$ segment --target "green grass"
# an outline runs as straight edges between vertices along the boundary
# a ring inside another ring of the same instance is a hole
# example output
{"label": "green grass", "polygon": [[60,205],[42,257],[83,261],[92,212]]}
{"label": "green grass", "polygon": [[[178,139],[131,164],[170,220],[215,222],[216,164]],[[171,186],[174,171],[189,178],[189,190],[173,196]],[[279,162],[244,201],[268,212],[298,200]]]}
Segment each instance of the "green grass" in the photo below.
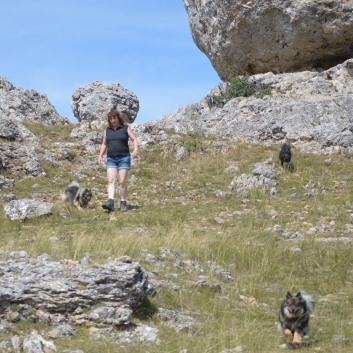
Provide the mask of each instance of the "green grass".
{"label": "green grass", "polygon": [[[184,290],[173,290],[164,286],[140,308],[133,318],[134,322],[153,323],[158,327],[161,344],[156,346],[133,345],[125,348],[107,342],[93,340],[86,327],[79,327],[76,337],[54,341],[59,351],[65,349],[82,349],[85,353],[106,352],[179,352],[185,348],[194,353],[216,353],[239,346],[245,347],[244,352],[283,352],[278,346],[286,342],[276,327],[278,307],[287,291],[304,291],[313,295],[318,305],[311,320],[311,331],[302,352],[312,352],[319,347],[325,352],[352,352],[353,266],[352,244],[315,242],[318,237],[350,237],[345,224],[353,223],[351,156],[333,155],[328,166],[325,155],[312,156],[293,149],[293,171],[283,170],[278,181],[278,194],[271,198],[268,193],[254,190],[249,192],[247,205],[241,202],[246,197],[235,194],[221,197],[215,197],[215,190],[228,191],[228,186],[235,175],[223,173],[224,168],[236,164],[240,170],[237,174],[251,173],[254,163],[263,161],[275,153],[276,169],[281,169],[277,161],[278,146],[267,148],[255,145],[239,144],[225,154],[208,152],[201,154],[199,147],[207,145],[207,139],[182,137],[181,141],[189,150],[189,155],[183,162],[177,163],[174,158],[174,146],[154,147],[153,152],[141,149],[141,159],[136,168],[130,171],[135,176],[129,179],[129,205],[133,207],[125,215],[116,211],[110,215],[101,209],[100,203],[106,199],[105,169],[87,172],[88,177],[78,182],[97,191],[88,208],[82,211],[60,201],[60,194],[71,179],[70,168],[55,169],[43,163],[47,176],[34,179],[30,178],[17,182],[13,192],[19,199],[40,193],[57,206],[53,215],[23,222],[7,220],[4,212],[0,213],[2,250],[26,250],[33,257],[47,252],[53,260],[68,259],[80,260],[88,251],[95,262],[101,263],[127,254],[149,271],[155,266],[144,260],[142,250],[157,256],[159,247],[167,247],[182,255],[182,260],[191,260],[205,268],[202,273],[186,265],[176,268],[170,258],[158,270],[158,277],[163,280],[165,274],[178,274],[177,279],[166,277]],[[188,331],[178,333],[164,326],[153,313],[153,307],[192,312],[197,323]],[[216,277],[207,265],[207,261],[214,261],[232,273],[236,279],[229,281]],[[193,287],[190,282],[198,280],[200,275],[208,276],[210,283],[220,283],[222,291]],[[304,239],[290,242],[273,228],[278,225],[290,233],[302,232]],[[307,234],[309,229],[323,224],[338,231]],[[340,334],[351,339],[347,342],[334,343],[332,338]],[[255,297],[257,305],[246,304],[239,296]],[[15,326],[17,331],[26,332],[32,326],[19,323]],[[311,197],[306,194],[314,187],[320,191]],[[174,188],[166,188],[167,181],[174,181]],[[224,224],[216,223],[215,216],[224,219]],[[45,335],[47,328],[43,326],[40,330]],[[33,183],[39,183],[39,188],[32,188]],[[314,182],[313,186],[305,187],[310,181]],[[11,337],[1,333],[0,338]],[[278,215],[269,214],[274,209]]]}

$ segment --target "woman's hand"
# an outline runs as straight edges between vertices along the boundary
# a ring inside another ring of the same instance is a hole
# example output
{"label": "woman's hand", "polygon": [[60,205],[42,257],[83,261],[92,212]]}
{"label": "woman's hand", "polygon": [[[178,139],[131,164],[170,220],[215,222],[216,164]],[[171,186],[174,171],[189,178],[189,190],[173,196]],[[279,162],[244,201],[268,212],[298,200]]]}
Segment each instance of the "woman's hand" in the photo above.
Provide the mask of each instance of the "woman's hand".
{"label": "woman's hand", "polygon": [[132,155],[133,159],[134,159],[138,158],[138,150],[136,149],[134,149],[134,152],[133,150]]}
{"label": "woman's hand", "polygon": [[103,161],[102,156],[99,156],[98,159],[98,163],[101,167],[103,165]]}

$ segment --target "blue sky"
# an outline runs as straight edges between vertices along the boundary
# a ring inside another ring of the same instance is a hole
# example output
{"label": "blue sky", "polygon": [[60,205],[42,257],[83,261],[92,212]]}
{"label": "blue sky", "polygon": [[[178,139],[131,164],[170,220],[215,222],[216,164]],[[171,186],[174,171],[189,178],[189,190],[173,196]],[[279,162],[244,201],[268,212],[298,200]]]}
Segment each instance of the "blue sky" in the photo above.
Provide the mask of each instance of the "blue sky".
{"label": "blue sky", "polygon": [[66,116],[73,122],[77,122],[70,107],[71,95],[78,88],[96,80],[104,82],[118,82],[136,94],[140,102],[140,110],[135,122],[141,123],[154,119],[159,119],[165,114],[173,112],[183,105],[199,101],[216,85],[221,82],[207,57],[197,48],[192,38],[184,5],[182,0],[22,0],[0,0],[1,9],[0,34],[1,51],[0,60],[0,76],[3,76],[15,86],[35,89],[41,94],[46,94],[60,115]]}

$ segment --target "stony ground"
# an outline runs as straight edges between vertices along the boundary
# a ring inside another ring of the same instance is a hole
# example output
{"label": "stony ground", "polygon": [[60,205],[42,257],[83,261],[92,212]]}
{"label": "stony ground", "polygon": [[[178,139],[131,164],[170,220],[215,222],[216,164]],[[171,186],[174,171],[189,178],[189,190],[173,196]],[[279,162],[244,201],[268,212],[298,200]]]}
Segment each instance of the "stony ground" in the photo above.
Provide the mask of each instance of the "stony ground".
{"label": "stony ground", "polygon": [[[132,324],[147,324],[157,328],[159,344],[118,344],[106,339],[95,339],[90,330],[84,326],[78,327],[74,336],[54,339],[58,352],[80,350],[86,352],[178,352],[185,350],[192,352],[279,352],[291,347],[277,330],[277,315],[280,304],[287,291],[302,291],[312,294],[318,305],[311,319],[311,331],[302,351],[350,352],[352,336],[352,249],[353,215],[351,165],[352,155],[316,155],[303,153],[293,148],[292,163],[282,170],[277,157],[280,145],[259,145],[239,144],[223,141],[221,147],[211,138],[176,136],[167,144],[150,146],[142,150],[140,159],[130,172],[128,213],[108,213],[99,206],[106,198],[105,170],[96,165],[96,153],[72,149],[73,161],[61,159],[59,169],[41,160],[47,176],[16,180],[16,188],[0,192],[3,206],[12,198],[31,198],[56,203],[53,215],[25,221],[9,221],[3,212],[0,216],[2,227],[2,250],[26,250],[31,257],[47,253],[53,261],[68,259],[80,261],[88,252],[95,263],[103,263],[126,254],[139,263],[149,272],[149,279],[157,290],[134,314]],[[71,180],[76,180],[84,187],[92,188],[94,195],[87,209],[79,211],[71,205],[60,201],[60,194]],[[2,342],[12,338],[15,333],[23,336],[35,328],[45,339],[49,339],[50,325],[15,321],[13,330],[0,332]],[[256,162],[279,173],[267,183],[264,174],[254,173]],[[65,136],[53,136],[45,143],[49,145]],[[182,159],[177,157],[181,145],[186,152]]]}

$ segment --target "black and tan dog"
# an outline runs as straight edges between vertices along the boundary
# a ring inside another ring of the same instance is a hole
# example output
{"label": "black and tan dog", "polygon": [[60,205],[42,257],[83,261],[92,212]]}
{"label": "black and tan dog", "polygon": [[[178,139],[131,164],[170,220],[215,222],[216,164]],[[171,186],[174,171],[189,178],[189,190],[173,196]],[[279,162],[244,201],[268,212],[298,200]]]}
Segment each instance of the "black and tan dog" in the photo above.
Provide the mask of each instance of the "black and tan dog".
{"label": "black and tan dog", "polygon": [[83,188],[81,188],[79,184],[75,181],[72,181],[67,187],[65,191],[61,196],[62,201],[68,201],[75,205],[78,209],[79,209],[83,208],[87,206],[92,197],[92,193],[91,189]]}
{"label": "black and tan dog", "polygon": [[279,323],[278,327],[291,342],[295,345],[299,345],[303,342],[303,338],[309,331],[309,314],[313,311],[315,307],[315,303],[313,299],[310,295],[303,294],[303,295],[299,292],[293,296],[289,291],[287,294],[281,305],[279,312]]}
{"label": "black and tan dog", "polygon": [[289,142],[285,142],[282,146],[280,151],[279,154],[279,158],[281,162],[281,166],[284,167],[284,163],[288,164],[291,160],[292,155],[291,151],[291,147]]}

